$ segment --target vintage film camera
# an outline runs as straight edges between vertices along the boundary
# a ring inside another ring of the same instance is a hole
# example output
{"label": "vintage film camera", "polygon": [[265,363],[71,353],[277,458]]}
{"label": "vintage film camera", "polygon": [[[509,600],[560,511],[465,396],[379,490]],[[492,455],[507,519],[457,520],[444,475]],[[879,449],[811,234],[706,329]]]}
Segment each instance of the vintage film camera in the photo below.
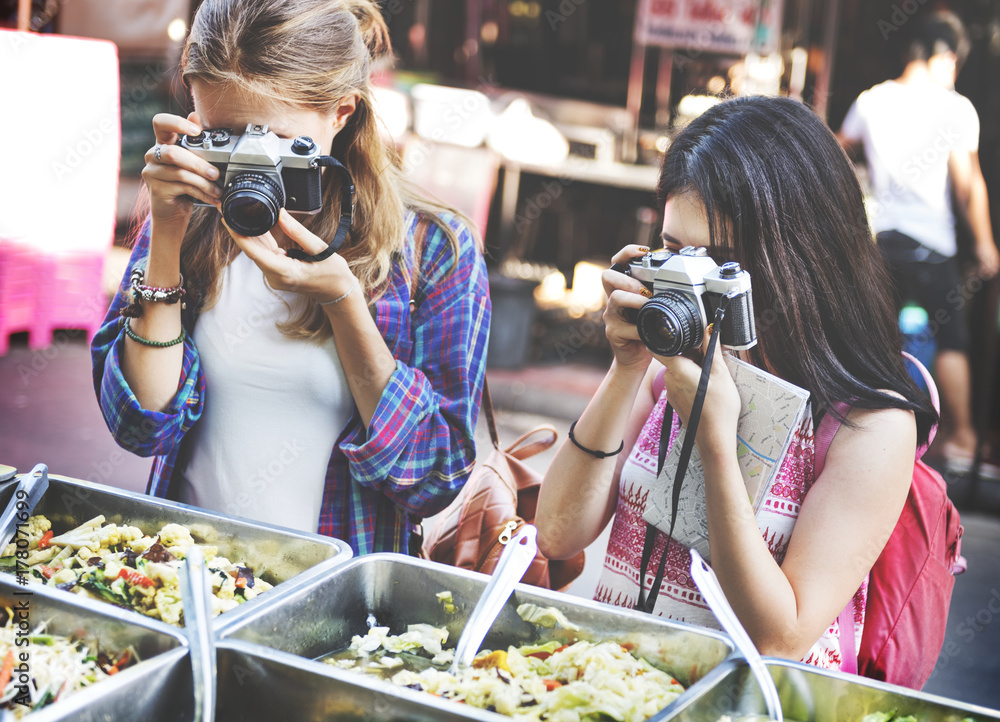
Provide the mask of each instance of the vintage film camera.
{"label": "vintage film camera", "polygon": [[720,332],[720,342],[730,348],[740,350],[752,348],[757,342],[753,310],[750,275],[734,262],[728,262],[719,267],[708,255],[704,248],[686,246],[676,253],[666,250],[649,253],[625,266],[617,263],[614,268],[641,281],[654,295],[640,308],[636,317],[636,324],[640,338],[651,352],[665,356],[676,356],[701,345],[707,325],[713,321],[715,312],[723,296],[729,296],[729,302]]}
{"label": "vintage film camera", "polygon": [[[289,211],[316,214],[322,206],[321,171],[322,149],[310,138],[303,135],[290,140],[280,138],[265,125],[250,123],[243,134],[234,133],[227,129],[209,129],[197,135],[182,136],[179,144],[216,166],[220,172],[218,184],[224,189],[221,199],[222,214],[229,226],[242,235],[254,237],[269,231],[277,222],[280,208],[284,207]],[[196,200],[196,205],[207,205]]]}

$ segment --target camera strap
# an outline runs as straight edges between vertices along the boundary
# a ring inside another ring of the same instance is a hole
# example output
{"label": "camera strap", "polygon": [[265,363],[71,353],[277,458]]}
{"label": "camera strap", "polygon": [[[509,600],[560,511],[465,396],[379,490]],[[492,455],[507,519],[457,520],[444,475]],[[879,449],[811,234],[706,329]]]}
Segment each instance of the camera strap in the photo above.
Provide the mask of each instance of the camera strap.
{"label": "camera strap", "polygon": [[315,255],[310,255],[298,248],[287,249],[287,255],[292,258],[307,262],[318,262],[330,257],[342,247],[353,222],[354,200],[355,189],[353,179],[346,167],[336,159],[331,156],[321,156],[315,160],[318,165],[336,169],[341,179],[341,217],[334,238],[325,250]]}
{"label": "camera strap", "polygon": [[[714,328],[703,363],[700,377],[688,424],[685,432],[672,489],[671,521],[666,541],[653,582],[647,594],[644,588],[644,581],[654,548],[657,529],[647,522],[639,578],[639,593],[634,609],[652,614],[665,572],[665,565],[676,520],[683,481],[693,448],[707,389],[709,378],[723,319],[730,300],[729,295],[723,295],[714,316]],[[661,474],[666,458],[674,414],[673,408],[668,401],[665,408],[658,448],[657,479]]]}

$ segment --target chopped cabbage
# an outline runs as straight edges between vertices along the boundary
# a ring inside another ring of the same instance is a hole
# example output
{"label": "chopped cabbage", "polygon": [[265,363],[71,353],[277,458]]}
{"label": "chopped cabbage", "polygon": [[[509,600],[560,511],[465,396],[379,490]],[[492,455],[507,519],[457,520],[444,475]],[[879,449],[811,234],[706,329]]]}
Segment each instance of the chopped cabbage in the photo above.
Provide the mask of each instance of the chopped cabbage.
{"label": "chopped cabbage", "polygon": [[570,622],[561,611],[553,607],[541,607],[537,605],[529,603],[518,605],[517,613],[524,621],[544,627],[549,628],[554,628],[557,626],[572,631],[578,631],[580,627]]}
{"label": "chopped cabbage", "polygon": [[385,627],[372,629],[364,637],[356,636],[350,647],[356,659],[332,658],[323,661],[338,667],[389,678],[394,684],[418,688],[446,698],[509,715],[526,722],[545,721],[616,720],[623,722],[639,722],[653,716],[683,692],[683,688],[673,677],[631,654],[617,642],[598,643],[579,641],[568,645],[553,641],[479,652],[471,667],[462,669],[454,676],[444,669],[453,660],[453,649],[446,650],[420,665],[412,664],[393,673],[403,659],[416,660],[412,652],[404,652],[398,659],[383,652],[404,645],[400,640],[406,637],[411,645],[418,637],[429,643],[420,647],[430,655],[433,641],[447,642],[447,629],[412,624],[404,634],[394,638]]}

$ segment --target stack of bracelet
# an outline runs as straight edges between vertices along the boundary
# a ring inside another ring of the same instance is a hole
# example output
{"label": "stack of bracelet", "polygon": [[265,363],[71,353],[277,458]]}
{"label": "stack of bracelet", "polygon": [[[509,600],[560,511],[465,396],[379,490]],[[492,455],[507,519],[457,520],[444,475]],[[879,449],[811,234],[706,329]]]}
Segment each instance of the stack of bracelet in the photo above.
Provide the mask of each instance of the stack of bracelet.
{"label": "stack of bracelet", "polygon": [[121,310],[120,315],[129,318],[138,318],[142,316],[142,307],[139,301],[160,302],[171,304],[182,302],[182,308],[186,308],[183,300],[185,294],[183,274],[180,275],[180,282],[177,286],[168,288],[156,287],[143,285],[144,277],[144,269],[136,267],[130,277],[131,302]]}
{"label": "stack of bracelet", "polygon": [[176,345],[182,342],[185,336],[185,331],[182,326],[181,334],[176,338],[168,342],[153,341],[137,335],[130,327],[129,322],[130,318],[138,318],[142,316],[143,308],[139,301],[160,302],[170,304],[181,302],[181,308],[186,308],[183,299],[185,294],[183,274],[180,278],[178,286],[168,288],[147,286],[143,285],[144,277],[144,271],[140,268],[134,268],[130,277],[131,301],[120,312],[120,316],[124,318],[124,329],[127,335],[135,341],[143,345],[154,347],[167,347]]}

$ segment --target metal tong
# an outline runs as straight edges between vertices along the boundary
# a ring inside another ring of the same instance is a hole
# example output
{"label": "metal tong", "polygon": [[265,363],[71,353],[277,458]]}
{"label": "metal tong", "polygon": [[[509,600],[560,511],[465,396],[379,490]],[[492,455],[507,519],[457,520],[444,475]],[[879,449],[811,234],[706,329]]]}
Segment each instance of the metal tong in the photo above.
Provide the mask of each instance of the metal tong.
{"label": "metal tong", "polygon": [[14,537],[18,525],[26,523],[28,518],[49,486],[48,469],[45,464],[38,464],[29,473],[22,476],[18,479],[14,494],[0,518],[0,552],[5,549]]}
{"label": "metal tong", "polygon": [[187,555],[179,577],[186,635],[188,640],[194,683],[194,722],[213,722],[215,710],[217,685],[216,655],[211,626],[211,583],[205,566],[202,552],[197,546],[187,549]]}
{"label": "metal tong", "polygon": [[469,666],[477,653],[497,617],[513,591],[515,585],[522,579],[537,554],[536,529],[533,525],[525,524],[514,538],[506,545],[490,580],[469,617],[456,646],[454,659],[449,670],[452,675],[457,674],[461,668]]}
{"label": "metal tong", "polygon": [[739,651],[745,658],[762,691],[770,719],[783,722],[783,715],[779,695],[758,651],[729,603],[714,572],[695,549],[691,549],[691,575],[696,585],[725,631],[730,635]]}

